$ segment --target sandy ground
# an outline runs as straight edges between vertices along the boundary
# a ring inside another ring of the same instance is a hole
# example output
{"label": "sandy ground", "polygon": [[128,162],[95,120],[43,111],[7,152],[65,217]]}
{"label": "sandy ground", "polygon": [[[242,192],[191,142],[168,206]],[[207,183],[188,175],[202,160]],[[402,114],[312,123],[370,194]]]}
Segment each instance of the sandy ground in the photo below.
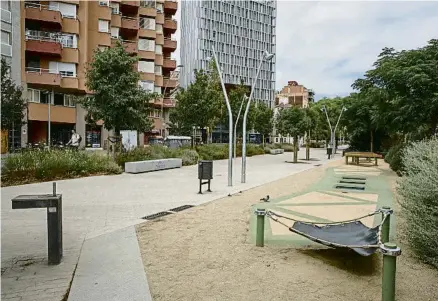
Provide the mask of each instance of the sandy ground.
{"label": "sandy ground", "polygon": [[[322,166],[278,181],[255,188],[238,195],[218,200],[159,220],[142,223],[136,228],[143,260],[153,300],[203,301],[216,300],[349,300],[364,300],[368,301],[381,299],[381,254],[376,254],[370,257],[362,257],[351,252],[341,252],[333,249],[317,250],[301,250],[276,246],[256,247],[249,242],[249,228],[250,206],[268,193],[273,198],[303,190],[309,185],[322,177],[326,167]],[[407,247],[399,243],[403,250],[403,256],[398,257],[396,299],[410,301],[438,300],[438,271],[420,263],[412,257]],[[329,166],[341,165],[343,161],[332,162]]]}

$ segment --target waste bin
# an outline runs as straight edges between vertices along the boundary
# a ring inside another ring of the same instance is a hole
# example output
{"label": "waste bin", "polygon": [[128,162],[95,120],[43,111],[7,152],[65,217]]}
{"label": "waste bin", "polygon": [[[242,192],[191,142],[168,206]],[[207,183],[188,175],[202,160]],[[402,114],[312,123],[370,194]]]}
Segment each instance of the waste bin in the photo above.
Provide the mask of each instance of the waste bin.
{"label": "waste bin", "polygon": [[327,149],[327,155],[332,155],[332,153],[333,149],[330,147],[328,148]]}
{"label": "waste bin", "polygon": [[207,160],[203,160],[198,162],[198,179],[201,180],[209,180],[213,179],[213,161]]}

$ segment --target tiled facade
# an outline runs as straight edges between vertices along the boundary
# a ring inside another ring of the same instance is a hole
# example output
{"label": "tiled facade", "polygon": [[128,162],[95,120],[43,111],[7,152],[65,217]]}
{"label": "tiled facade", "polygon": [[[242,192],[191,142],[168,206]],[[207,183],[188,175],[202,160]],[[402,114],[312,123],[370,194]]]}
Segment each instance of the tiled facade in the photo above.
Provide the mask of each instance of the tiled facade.
{"label": "tiled facade", "polygon": [[[51,137],[52,143],[69,141],[71,129],[75,129],[83,138],[82,143],[88,148],[102,148],[108,135],[101,121],[98,127],[92,127],[86,124],[84,118],[86,112],[74,102],[72,95],[84,95],[88,93],[85,83],[85,72],[87,64],[91,61],[94,51],[115,45],[116,40],[120,39],[128,52],[139,57],[138,69],[141,79],[139,83],[144,89],[163,94],[166,86],[168,90],[176,85],[176,80],[169,80],[170,73],[176,68],[176,61],[171,58],[171,53],[178,47],[172,37],[176,30],[177,25],[173,17],[178,8],[177,2],[160,0],[140,1],[103,0],[99,1],[43,1],[21,2],[21,23],[19,27],[21,34],[21,71],[22,85],[27,88],[28,108],[27,140],[22,138],[22,144],[47,141],[49,103],[50,101]],[[147,143],[147,137],[164,132],[163,122],[168,115],[168,108],[173,106],[174,101],[166,97],[155,102],[151,117],[154,122],[154,130],[150,133],[140,133],[140,144]]]}
{"label": "tiled facade", "polygon": [[[212,51],[214,45],[222,71],[225,84],[239,84],[242,78],[245,85],[251,86],[262,55],[265,50],[271,53],[276,53],[276,1],[258,1],[254,0],[242,1],[225,1],[215,0],[213,1],[183,1],[181,13],[181,63],[184,67],[181,72],[181,87],[187,87],[194,78],[194,69],[208,69],[210,60],[213,56]],[[275,87],[275,57],[271,61],[263,63],[254,95],[254,99],[263,101],[272,107],[274,99]]]}

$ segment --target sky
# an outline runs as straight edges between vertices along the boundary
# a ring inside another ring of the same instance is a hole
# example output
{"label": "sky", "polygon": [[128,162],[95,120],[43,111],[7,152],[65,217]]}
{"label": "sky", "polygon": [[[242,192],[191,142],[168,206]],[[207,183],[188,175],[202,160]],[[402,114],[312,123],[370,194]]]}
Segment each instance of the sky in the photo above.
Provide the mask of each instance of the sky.
{"label": "sky", "polygon": [[[438,38],[438,1],[292,1],[278,0],[277,5],[277,24],[276,33],[277,37],[276,58],[276,90],[280,90],[290,80],[294,80],[315,91],[317,100],[323,97],[345,96],[352,92],[351,83],[369,70],[379,54],[384,47],[392,47],[397,50],[418,48],[426,45],[427,41],[433,38]],[[179,29],[174,37],[179,41],[180,35]],[[179,48],[174,55],[179,61]],[[176,17],[179,22],[181,10],[179,10]]]}

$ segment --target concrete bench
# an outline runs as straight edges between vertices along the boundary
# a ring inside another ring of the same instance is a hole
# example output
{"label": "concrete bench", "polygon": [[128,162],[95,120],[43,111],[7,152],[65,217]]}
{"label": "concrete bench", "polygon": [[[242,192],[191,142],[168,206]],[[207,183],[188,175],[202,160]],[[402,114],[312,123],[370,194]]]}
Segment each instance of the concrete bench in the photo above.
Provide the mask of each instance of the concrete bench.
{"label": "concrete bench", "polygon": [[277,154],[282,154],[284,153],[284,149],[271,149],[270,152],[270,154],[276,155]]}
{"label": "concrete bench", "polygon": [[178,158],[169,158],[171,159],[149,160],[145,161],[127,162],[125,164],[125,173],[136,173],[151,172],[155,171],[182,167],[182,159]]}

